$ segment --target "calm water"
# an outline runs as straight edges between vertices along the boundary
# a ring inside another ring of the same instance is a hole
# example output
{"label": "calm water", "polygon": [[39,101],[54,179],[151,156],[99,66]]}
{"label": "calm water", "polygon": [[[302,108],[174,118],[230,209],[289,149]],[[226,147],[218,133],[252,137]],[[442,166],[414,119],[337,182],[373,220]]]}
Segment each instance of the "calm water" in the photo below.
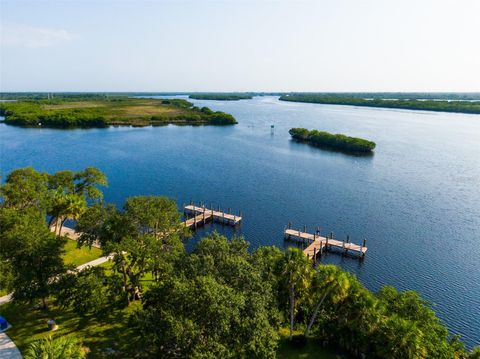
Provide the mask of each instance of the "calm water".
{"label": "calm water", "polygon": [[[30,166],[45,171],[67,169],[78,170],[88,166],[98,167],[108,175],[110,185],[105,190],[106,199],[120,205],[127,196],[145,194],[167,195],[176,199],[179,205],[191,199],[243,210],[244,223],[237,233],[243,234],[253,247],[272,244],[283,247],[283,228],[290,221],[296,226],[321,226],[323,233],[333,231],[337,238],[344,238],[348,234],[359,244],[365,236],[369,250],[364,262],[331,254],[324,257],[324,261],[338,264],[357,275],[372,291],[387,283],[402,289],[415,289],[435,305],[434,309],[454,333],[460,333],[469,347],[480,343],[480,116],[279,102],[275,97],[262,97],[238,102],[198,101],[194,103],[231,113],[239,120],[240,125],[229,127],[189,127],[119,128],[79,130],[23,129],[0,124],[1,173],[5,174],[17,167]],[[377,143],[376,154],[370,157],[355,157],[314,148],[289,141],[288,128],[300,126],[344,133],[373,140]],[[230,235],[232,230],[215,225],[217,230]],[[275,125],[274,135],[270,129],[271,123]]]}

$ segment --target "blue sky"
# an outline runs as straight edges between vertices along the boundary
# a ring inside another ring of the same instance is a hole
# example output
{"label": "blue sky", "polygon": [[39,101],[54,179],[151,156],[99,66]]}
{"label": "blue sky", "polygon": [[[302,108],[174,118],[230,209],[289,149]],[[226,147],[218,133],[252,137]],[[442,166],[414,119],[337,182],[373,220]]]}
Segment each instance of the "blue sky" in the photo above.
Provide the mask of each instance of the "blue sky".
{"label": "blue sky", "polygon": [[480,91],[480,0],[405,0],[401,1],[381,0],[252,1],[246,0],[212,1],[149,1],[69,0],[46,1],[0,0],[1,26],[0,91]]}

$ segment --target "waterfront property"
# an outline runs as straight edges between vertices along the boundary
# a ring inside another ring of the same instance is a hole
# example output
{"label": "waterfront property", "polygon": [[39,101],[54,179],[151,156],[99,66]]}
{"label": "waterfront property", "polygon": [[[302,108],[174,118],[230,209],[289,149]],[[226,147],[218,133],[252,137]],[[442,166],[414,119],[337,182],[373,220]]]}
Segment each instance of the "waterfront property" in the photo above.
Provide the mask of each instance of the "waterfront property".
{"label": "waterfront property", "polygon": [[[241,226],[215,226],[225,236],[244,235],[255,249],[263,245],[284,246],[283,229],[288,222],[308,225],[312,234],[316,223],[335,230],[335,239],[344,239],[348,233],[357,245],[366,236],[368,251],[364,261],[346,260],[344,256],[329,253],[322,256],[322,264],[336,264],[353,273],[371,290],[377,291],[379,283],[389,283],[400,288],[415,288],[429,301],[435,304],[435,312],[449,327],[450,333],[459,333],[469,348],[477,344],[480,325],[478,321],[480,288],[476,266],[480,252],[472,238],[479,238],[480,220],[479,154],[480,122],[472,115],[321,105],[278,101],[277,97],[263,96],[250,100],[217,102],[192,100],[197,107],[209,106],[234,115],[240,123],[235,126],[168,126],[141,128],[126,127],[82,130],[31,129],[0,124],[0,148],[4,173],[26,165],[46,171],[93,166],[104,170],[111,182],[105,190],[105,200],[122,209],[125,197],[146,193],[175,197],[180,207],[191,198],[205,199],[222,205],[223,212],[228,206],[244,211]],[[325,129],[331,133],[344,133],[375,141],[379,150],[372,156],[348,156],[332,151],[322,151],[290,139],[288,132],[292,127]],[[198,227],[187,247],[193,249],[193,244],[210,231],[211,226]],[[443,268],[448,268],[451,276],[459,279],[461,285],[445,287],[446,280]],[[416,264],[414,273],[405,264],[405,257]],[[274,136],[270,134],[272,123],[276,126]]]}

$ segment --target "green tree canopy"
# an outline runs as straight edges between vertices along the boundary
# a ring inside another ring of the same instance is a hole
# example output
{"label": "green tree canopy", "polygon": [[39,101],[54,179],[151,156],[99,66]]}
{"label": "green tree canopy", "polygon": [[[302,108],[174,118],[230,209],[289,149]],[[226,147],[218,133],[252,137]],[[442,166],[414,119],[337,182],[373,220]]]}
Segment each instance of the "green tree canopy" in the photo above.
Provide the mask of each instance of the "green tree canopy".
{"label": "green tree canopy", "polygon": [[9,208],[1,208],[0,213],[0,223],[2,223],[2,230],[0,236],[0,246],[2,250],[2,259],[9,262],[12,278],[9,289],[14,290],[14,299],[24,301],[31,301],[35,299],[41,299],[46,308],[47,298],[52,292],[52,279],[66,271],[62,256],[64,252],[65,239],[54,235],[47,227],[43,219],[35,213],[13,211]]}

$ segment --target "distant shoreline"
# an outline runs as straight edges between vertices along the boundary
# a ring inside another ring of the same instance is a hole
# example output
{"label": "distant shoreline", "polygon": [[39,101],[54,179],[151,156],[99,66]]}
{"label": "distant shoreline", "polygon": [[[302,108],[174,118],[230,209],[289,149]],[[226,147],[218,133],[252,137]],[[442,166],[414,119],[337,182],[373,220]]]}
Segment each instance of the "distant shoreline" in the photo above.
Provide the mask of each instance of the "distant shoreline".
{"label": "distant shoreline", "polygon": [[298,95],[284,95],[280,96],[279,101],[285,101],[307,103],[325,104],[334,105],[343,105],[365,107],[395,109],[418,110],[424,111],[443,112],[473,114],[480,114],[480,102],[475,101],[455,100],[435,100],[401,99],[383,99],[377,98],[369,99],[349,97],[300,94]]}
{"label": "distant shoreline", "polygon": [[215,94],[190,94],[189,97],[190,99],[205,100],[229,101],[235,101],[247,99],[252,99],[253,97],[252,95],[248,94],[241,94],[221,93]]}

